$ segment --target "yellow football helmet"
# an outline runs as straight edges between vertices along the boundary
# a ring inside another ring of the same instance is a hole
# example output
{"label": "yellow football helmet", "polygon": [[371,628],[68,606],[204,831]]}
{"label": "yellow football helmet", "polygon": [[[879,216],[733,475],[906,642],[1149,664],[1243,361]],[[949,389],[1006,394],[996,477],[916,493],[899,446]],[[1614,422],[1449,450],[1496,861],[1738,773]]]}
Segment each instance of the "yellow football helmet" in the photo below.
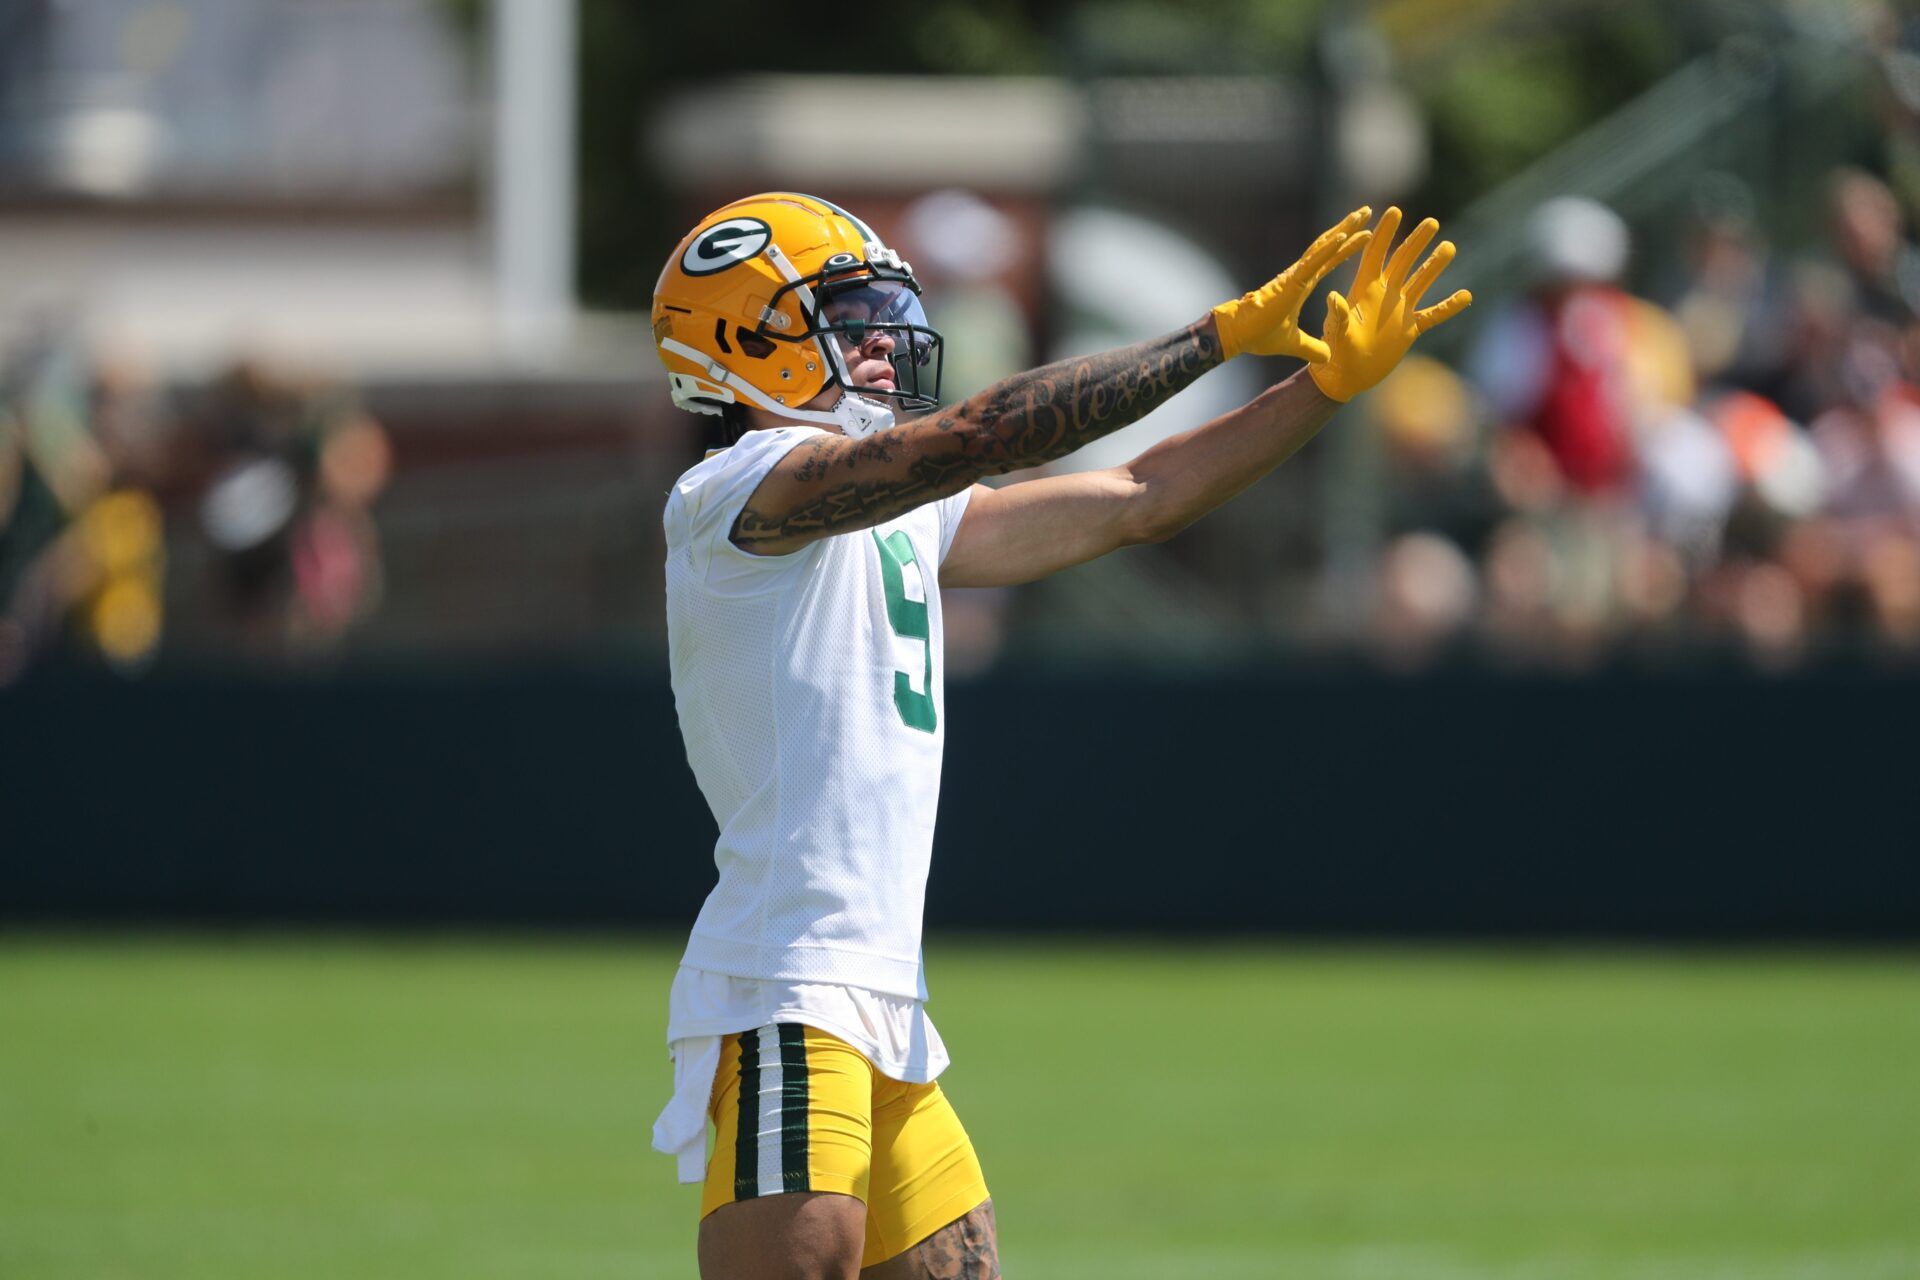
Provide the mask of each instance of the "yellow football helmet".
{"label": "yellow football helmet", "polygon": [[904,408],[928,408],[938,403],[942,338],[927,322],[911,267],[883,244],[865,223],[828,201],[799,193],[756,194],[709,213],[676,247],[656,283],[652,313],[654,335],[676,405],[698,412],[719,414],[725,404],[745,402],[798,421],[837,423],[834,413],[799,409],[829,386],[854,391],[844,356],[877,331],[891,335],[895,388],[860,388],[858,395],[889,400]]}

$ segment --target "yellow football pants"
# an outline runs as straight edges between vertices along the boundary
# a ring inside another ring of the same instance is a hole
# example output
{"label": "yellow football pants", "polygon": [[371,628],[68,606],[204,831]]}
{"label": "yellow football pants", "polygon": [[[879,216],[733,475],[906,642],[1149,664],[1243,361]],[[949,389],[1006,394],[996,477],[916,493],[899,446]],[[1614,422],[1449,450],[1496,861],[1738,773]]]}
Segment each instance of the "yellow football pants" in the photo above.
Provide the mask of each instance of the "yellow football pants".
{"label": "yellow football pants", "polygon": [[725,1037],[710,1104],[717,1140],[707,1173],[700,1216],[734,1201],[787,1192],[835,1192],[855,1196],[868,1206],[863,1268],[896,1256],[986,1201],[989,1195],[974,1149],[938,1083],[906,1084],[882,1075],[851,1045],[817,1028],[784,1022]]}

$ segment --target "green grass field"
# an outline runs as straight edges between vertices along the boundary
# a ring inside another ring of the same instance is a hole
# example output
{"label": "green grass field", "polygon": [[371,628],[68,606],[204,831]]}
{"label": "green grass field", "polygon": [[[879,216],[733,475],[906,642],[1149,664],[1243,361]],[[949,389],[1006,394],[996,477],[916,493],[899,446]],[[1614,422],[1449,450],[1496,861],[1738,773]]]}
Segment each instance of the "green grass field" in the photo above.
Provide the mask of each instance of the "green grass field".
{"label": "green grass field", "polygon": [[[1913,956],[1403,951],[974,943],[933,946],[934,1011],[957,1060],[945,1081],[981,1152],[999,1207],[1004,1261],[1015,1280],[1617,1278],[1637,1280],[1912,1280],[1920,1275],[1920,960]],[[202,940],[127,942],[26,936],[0,940],[0,1276],[7,1280],[270,1277],[690,1277],[696,1189],[679,1187],[646,1136],[670,1081],[659,1034],[673,944],[524,941]]]}

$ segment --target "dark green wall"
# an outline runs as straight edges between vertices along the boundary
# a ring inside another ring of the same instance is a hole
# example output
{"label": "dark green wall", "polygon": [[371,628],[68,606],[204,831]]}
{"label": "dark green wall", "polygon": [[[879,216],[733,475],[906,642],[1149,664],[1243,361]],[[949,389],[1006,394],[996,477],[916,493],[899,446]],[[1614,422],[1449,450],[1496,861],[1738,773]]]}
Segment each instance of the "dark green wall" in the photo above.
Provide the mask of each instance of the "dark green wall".
{"label": "dark green wall", "polygon": [[[1728,675],[1529,680],[1463,670],[1414,680],[1364,674],[1178,679],[1131,675],[986,680],[949,690],[949,753],[928,919],[937,927],[1770,937],[1920,935],[1920,792],[1913,745],[1920,679],[1830,674],[1767,680]],[[712,826],[682,758],[668,690],[653,675],[599,671],[429,678],[357,674],[312,681],[161,674],[138,683],[50,676],[0,696],[0,916],[16,921],[99,920],[638,924],[684,927],[709,883]]]}

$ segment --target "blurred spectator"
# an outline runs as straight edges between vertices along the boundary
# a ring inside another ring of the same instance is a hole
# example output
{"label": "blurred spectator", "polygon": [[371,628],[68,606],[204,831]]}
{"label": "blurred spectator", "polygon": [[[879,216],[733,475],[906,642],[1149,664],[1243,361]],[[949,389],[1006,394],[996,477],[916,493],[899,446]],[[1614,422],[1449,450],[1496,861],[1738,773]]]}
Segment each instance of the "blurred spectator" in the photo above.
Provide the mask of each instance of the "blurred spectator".
{"label": "blurred spectator", "polygon": [[1501,421],[1531,431],[1547,449],[1561,477],[1580,494],[1602,496],[1619,492],[1632,475],[1630,348],[1639,314],[1634,301],[1616,283],[1628,259],[1627,227],[1611,211],[1591,200],[1562,196],[1537,210],[1528,228],[1535,285],[1530,297],[1494,319],[1471,360],[1475,379]]}
{"label": "blurred spectator", "polygon": [[1920,257],[1904,237],[1902,212],[1891,190],[1877,178],[1856,169],[1842,167],[1830,177],[1829,208],[1835,251],[1855,287],[1858,308],[1868,317],[1901,327],[1913,319],[1920,305]]}
{"label": "blurred spectator", "polygon": [[130,402],[132,375],[95,380],[76,345],[57,327],[29,337],[0,371],[0,686],[16,678],[34,656],[63,639],[121,669],[138,668],[157,651],[162,627],[165,554],[161,508],[150,487],[154,481],[141,412]]}
{"label": "blurred spectator", "polygon": [[334,642],[377,602],[380,581],[378,537],[368,510],[388,481],[391,454],[383,429],[344,391],[273,374],[254,364],[240,364],[218,381],[190,414],[190,428],[202,452],[205,481],[198,500],[197,525],[217,563],[218,603],[244,647],[256,653],[322,649]]}
{"label": "blurred spectator", "polygon": [[1753,197],[1744,184],[1727,174],[1711,174],[1702,179],[1698,211],[1682,241],[1685,253],[1681,279],[1668,290],[1670,310],[1681,327],[1697,379],[1708,382],[1724,380],[1778,397],[1779,389],[1774,383],[1789,359],[1790,327],[1789,288],[1770,249],[1753,220]]}
{"label": "blurred spectator", "polygon": [[[12,681],[37,657],[61,647],[131,671],[149,662],[162,644],[167,598],[168,539],[205,546],[216,569],[218,610],[188,609],[200,639],[265,654],[306,652],[332,645],[377,602],[379,579],[378,539],[368,510],[389,479],[390,451],[384,431],[344,392],[271,376],[252,366],[239,366],[198,397],[184,416],[130,361],[102,358],[90,363],[77,345],[55,330],[20,343],[0,369],[0,685]],[[167,519],[169,497],[188,503],[187,519]],[[193,604],[197,595],[191,582],[175,594]]]}
{"label": "blurred spectator", "polygon": [[[1503,647],[1528,649],[1574,663],[1589,661],[1616,627],[1627,624],[1632,583],[1642,583],[1665,555],[1646,546],[1650,513],[1688,542],[1711,541],[1725,486],[1715,482],[1720,463],[1703,427],[1685,412],[1693,393],[1691,360],[1684,331],[1666,312],[1620,287],[1630,248],[1626,224],[1608,208],[1585,198],[1561,197],[1542,204],[1527,224],[1533,285],[1526,298],[1494,317],[1469,364],[1497,425],[1490,452],[1491,475],[1501,497],[1531,529],[1508,523],[1487,550],[1501,572],[1490,593],[1490,628]],[[1638,596],[1640,610],[1661,597]]]}

